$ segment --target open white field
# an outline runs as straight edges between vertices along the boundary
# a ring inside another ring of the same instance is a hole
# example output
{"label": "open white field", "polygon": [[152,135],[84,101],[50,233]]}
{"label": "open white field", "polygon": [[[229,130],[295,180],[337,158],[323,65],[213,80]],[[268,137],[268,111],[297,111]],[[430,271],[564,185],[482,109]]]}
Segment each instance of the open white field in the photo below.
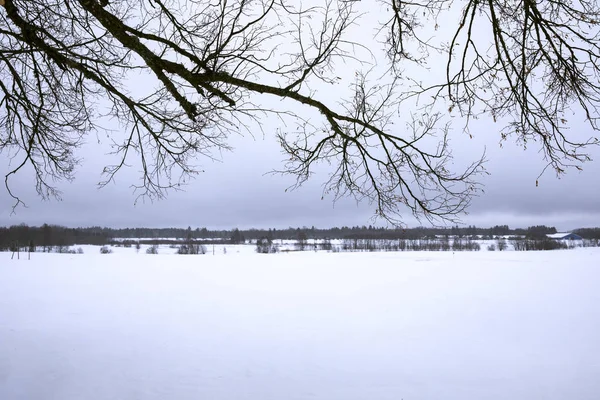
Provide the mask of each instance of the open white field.
{"label": "open white field", "polygon": [[10,253],[0,253],[0,400],[284,400],[307,399],[338,400],[476,400],[563,399],[594,400],[600,397],[600,248],[548,252],[398,253],[299,253],[263,255],[231,251],[219,257],[208,255],[190,256],[136,254],[132,252],[100,255],[97,249],[81,255],[34,254],[31,261],[10,259]]}

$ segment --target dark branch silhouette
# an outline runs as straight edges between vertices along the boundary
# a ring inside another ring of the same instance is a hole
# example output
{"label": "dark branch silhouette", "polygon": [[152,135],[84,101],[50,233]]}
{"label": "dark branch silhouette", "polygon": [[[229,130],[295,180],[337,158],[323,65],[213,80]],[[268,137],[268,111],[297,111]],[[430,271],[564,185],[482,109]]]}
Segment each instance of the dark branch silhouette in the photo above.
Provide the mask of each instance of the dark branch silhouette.
{"label": "dark branch silhouette", "polygon": [[[592,135],[568,131],[568,117],[573,110],[587,117],[591,131],[597,131],[599,9],[596,1],[522,1],[474,0],[459,2],[444,0],[359,2],[327,0],[308,5],[284,0],[188,0],[180,2],[160,0],[118,1],[88,0],[0,0],[0,149],[16,160],[5,178],[6,189],[18,207],[22,200],[10,188],[10,179],[27,165],[34,168],[37,192],[44,198],[60,196],[54,182],[72,179],[79,161],[75,153],[89,134],[101,130],[103,118],[118,120],[125,136],[114,135],[114,151],[120,161],[105,168],[105,185],[129,163],[140,165],[141,181],[135,186],[140,196],[161,197],[199,172],[194,160],[228,148],[230,134],[251,134],[266,116],[275,115],[285,122],[277,135],[287,159],[283,172],[296,176],[298,186],[307,180],[320,161],[331,165],[323,191],[336,199],[348,195],[374,203],[376,215],[398,225],[405,210],[434,222],[457,219],[481,189],[476,178],[483,172],[483,157],[477,157],[463,170],[453,171],[448,114],[461,114],[467,130],[472,118],[485,116],[499,122],[499,138],[514,136],[522,143],[539,142],[549,165],[560,173],[589,159],[585,147],[599,143]],[[446,79],[429,84],[402,71],[406,63],[425,68],[439,53],[446,57]],[[453,36],[434,39],[439,19],[452,26]],[[348,86],[333,103],[322,87]],[[282,99],[280,108],[262,106],[259,94]],[[380,17],[381,25],[372,32],[361,29],[361,21]],[[134,75],[149,82],[141,88],[128,85]],[[373,46],[383,44],[382,58]],[[415,108],[411,99],[425,99]],[[339,73],[351,67],[350,75]]]}

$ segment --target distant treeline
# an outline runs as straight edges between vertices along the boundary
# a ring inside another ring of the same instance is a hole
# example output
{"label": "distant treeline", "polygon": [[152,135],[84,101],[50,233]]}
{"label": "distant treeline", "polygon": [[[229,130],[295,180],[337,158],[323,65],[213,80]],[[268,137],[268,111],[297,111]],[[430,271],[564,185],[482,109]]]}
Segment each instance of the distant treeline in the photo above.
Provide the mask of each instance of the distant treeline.
{"label": "distant treeline", "polygon": [[112,238],[109,233],[110,229],[91,227],[93,228],[69,228],[61,226],[51,225],[45,224],[39,227],[28,226],[24,224],[0,228],[0,251],[9,249],[15,246],[22,248],[27,247],[42,249],[48,251],[54,247],[66,247],[78,244],[86,244],[101,245],[109,243]]}
{"label": "distant treeline", "polygon": [[[405,229],[392,229],[369,226],[339,227],[324,229],[309,227],[280,229],[212,230],[205,228],[135,228],[117,229],[101,227],[73,228],[47,224],[37,227],[22,224],[13,226],[0,228],[0,250],[6,250],[15,245],[22,247],[34,246],[40,248],[48,248],[58,246],[71,246],[77,244],[86,244],[101,245],[110,244],[117,239],[136,239],[145,238],[140,242],[153,244],[166,243],[171,239],[182,239],[201,243],[210,241],[212,243],[243,243],[263,238],[272,240],[341,239],[385,239],[389,240],[402,239],[411,240],[444,236],[465,237],[481,236],[485,238],[491,238],[499,236],[520,236],[533,239],[542,238],[547,234],[556,233],[556,228],[542,225],[525,228],[512,229],[505,225],[499,225],[489,228],[481,228],[473,226],[461,227],[457,226],[445,228],[427,227],[420,227]],[[600,239],[600,228],[584,228],[573,231],[586,239]]]}

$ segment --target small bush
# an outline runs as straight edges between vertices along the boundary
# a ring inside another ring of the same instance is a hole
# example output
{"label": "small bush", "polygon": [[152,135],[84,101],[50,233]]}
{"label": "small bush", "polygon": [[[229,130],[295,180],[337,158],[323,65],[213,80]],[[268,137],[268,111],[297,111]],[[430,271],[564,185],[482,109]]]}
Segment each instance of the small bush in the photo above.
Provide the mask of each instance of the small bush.
{"label": "small bush", "polygon": [[582,242],[582,247],[600,247],[600,239],[584,239]]}
{"label": "small bush", "polygon": [[265,237],[258,239],[256,245],[256,252],[259,253],[264,254],[275,253],[279,251],[278,247],[272,243],[272,242],[269,238]]}
{"label": "small bush", "polygon": [[146,249],[146,254],[158,254],[158,246],[156,245],[152,245]]}
{"label": "small bush", "polygon": [[68,246],[62,245],[57,245],[59,246],[54,246],[53,251],[53,252],[61,254],[67,254],[69,253],[69,249]]}
{"label": "small bush", "polygon": [[191,255],[206,254],[207,248],[206,250],[206,246],[198,244],[183,244],[179,246],[177,250],[177,254],[181,254],[185,255],[189,254]]}
{"label": "small bush", "polygon": [[109,254],[113,252],[112,249],[106,246],[102,246],[100,249],[100,253],[103,254]]}
{"label": "small bush", "polygon": [[498,251],[503,251],[507,250],[508,245],[507,244],[506,240],[503,238],[499,238],[497,241],[497,247]]}
{"label": "small bush", "polygon": [[489,246],[488,244],[487,250],[490,251],[494,251],[496,250],[496,246],[494,244],[490,244]]}
{"label": "small bush", "polygon": [[480,251],[480,244],[468,238],[467,239],[455,238],[452,243],[452,250],[455,251]]}
{"label": "small bush", "polygon": [[82,248],[80,246],[78,249],[77,247],[76,253],[79,254],[84,254],[84,252]]}

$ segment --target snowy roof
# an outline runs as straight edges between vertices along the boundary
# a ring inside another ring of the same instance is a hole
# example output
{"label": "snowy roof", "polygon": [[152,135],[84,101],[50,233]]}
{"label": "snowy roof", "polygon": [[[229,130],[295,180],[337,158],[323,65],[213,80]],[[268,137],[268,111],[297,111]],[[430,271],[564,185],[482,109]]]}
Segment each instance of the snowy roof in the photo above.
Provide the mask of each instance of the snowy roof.
{"label": "snowy roof", "polygon": [[549,234],[545,235],[549,238],[556,239],[562,239],[572,234],[571,232],[565,232],[561,233]]}

